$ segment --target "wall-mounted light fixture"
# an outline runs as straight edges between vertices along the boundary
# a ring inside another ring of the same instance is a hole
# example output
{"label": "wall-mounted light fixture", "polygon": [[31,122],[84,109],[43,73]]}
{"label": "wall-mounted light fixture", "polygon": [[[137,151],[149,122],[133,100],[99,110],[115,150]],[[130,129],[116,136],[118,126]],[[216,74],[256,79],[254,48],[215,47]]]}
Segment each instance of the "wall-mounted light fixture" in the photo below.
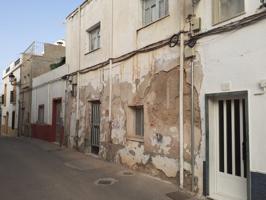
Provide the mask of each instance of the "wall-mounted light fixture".
{"label": "wall-mounted light fixture", "polygon": [[9,82],[12,84],[10,85],[14,85],[16,83],[16,79],[15,75],[11,72],[9,75]]}

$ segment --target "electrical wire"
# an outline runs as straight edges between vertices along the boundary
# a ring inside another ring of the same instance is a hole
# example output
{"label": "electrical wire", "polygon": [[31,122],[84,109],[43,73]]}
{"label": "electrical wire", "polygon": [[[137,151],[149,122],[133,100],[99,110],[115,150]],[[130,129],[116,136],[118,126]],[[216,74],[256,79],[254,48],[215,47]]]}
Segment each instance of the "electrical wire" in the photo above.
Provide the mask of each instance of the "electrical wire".
{"label": "electrical wire", "polygon": [[[254,24],[266,18],[266,11],[262,11],[262,12],[249,16],[237,21],[218,27],[205,32],[204,32],[191,36],[190,39],[185,42],[185,45],[187,45],[191,48],[195,46],[198,40],[205,37],[218,34],[240,29],[247,26]],[[178,45],[179,45],[179,37],[181,33],[182,32],[179,32],[168,38],[151,44],[137,50],[128,53],[116,58],[112,58],[114,64],[117,63],[127,60],[138,54],[145,53],[161,48],[168,45],[172,48]],[[78,73],[84,74],[90,71],[93,71],[103,67],[109,64],[109,59],[105,61],[100,63],[86,68],[69,74],[68,76],[74,75]],[[183,32],[186,33],[188,32]]]}

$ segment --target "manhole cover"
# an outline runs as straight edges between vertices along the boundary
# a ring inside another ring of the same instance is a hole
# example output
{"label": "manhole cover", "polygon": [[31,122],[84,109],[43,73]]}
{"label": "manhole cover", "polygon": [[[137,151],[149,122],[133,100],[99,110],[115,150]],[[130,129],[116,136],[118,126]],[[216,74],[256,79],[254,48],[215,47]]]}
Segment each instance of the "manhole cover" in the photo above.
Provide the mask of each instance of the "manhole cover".
{"label": "manhole cover", "polygon": [[111,178],[103,178],[99,179],[96,181],[95,182],[96,185],[112,185],[117,182],[119,182],[115,179]]}

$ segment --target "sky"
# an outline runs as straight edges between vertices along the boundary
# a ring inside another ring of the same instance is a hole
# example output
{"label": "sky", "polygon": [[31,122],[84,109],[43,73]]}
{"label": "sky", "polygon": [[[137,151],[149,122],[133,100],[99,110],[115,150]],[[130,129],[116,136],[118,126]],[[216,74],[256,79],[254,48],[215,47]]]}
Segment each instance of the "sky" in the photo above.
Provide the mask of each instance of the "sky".
{"label": "sky", "polygon": [[0,70],[0,74],[2,75],[3,70],[12,62],[19,58],[21,52],[22,52],[34,41],[45,42],[52,43],[59,39],[64,39],[65,35],[65,20],[66,16],[81,4],[85,0],[8,0],[0,0]]}

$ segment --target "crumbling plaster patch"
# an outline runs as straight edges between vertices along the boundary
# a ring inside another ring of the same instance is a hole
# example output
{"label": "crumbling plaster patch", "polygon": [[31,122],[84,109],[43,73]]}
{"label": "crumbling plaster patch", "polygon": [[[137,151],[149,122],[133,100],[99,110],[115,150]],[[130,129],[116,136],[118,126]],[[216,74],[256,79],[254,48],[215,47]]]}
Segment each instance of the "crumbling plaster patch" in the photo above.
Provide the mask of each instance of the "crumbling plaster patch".
{"label": "crumbling plaster patch", "polygon": [[139,144],[138,142],[128,142],[128,143],[125,148],[118,151],[117,156],[117,161],[132,168],[136,167],[137,164],[146,165],[147,164],[150,158],[150,155],[146,155],[144,152],[144,146]]}

